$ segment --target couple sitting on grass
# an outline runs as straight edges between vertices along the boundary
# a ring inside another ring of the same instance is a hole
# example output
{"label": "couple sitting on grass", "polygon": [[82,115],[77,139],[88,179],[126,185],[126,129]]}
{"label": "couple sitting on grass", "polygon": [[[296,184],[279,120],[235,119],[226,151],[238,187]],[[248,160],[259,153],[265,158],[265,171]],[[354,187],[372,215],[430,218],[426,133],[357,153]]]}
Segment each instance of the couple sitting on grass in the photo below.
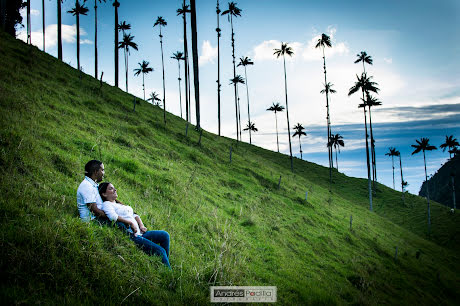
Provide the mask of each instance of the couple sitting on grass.
{"label": "couple sitting on grass", "polygon": [[133,210],[130,206],[125,205],[117,200],[117,191],[111,182],[105,182],[98,185],[103,179],[105,172],[104,166],[102,162],[97,160],[91,160],[85,166],[85,178],[79,186],[77,192],[77,201],[80,218],[85,221],[97,220],[102,224],[110,224],[114,221],[118,227],[128,233],[131,239],[145,252],[150,255],[156,255],[161,257],[164,264],[171,269],[169,262],[169,251],[170,239],[169,234],[165,231],[148,231],[141,219]]}

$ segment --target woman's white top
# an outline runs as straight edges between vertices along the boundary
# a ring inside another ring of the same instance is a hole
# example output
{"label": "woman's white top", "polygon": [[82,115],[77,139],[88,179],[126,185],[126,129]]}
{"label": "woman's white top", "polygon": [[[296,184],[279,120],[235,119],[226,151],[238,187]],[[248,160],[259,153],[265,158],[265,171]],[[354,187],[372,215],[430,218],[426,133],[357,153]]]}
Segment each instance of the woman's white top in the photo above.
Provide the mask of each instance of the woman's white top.
{"label": "woman's white top", "polygon": [[104,201],[102,204],[100,209],[102,209],[108,218],[112,221],[116,221],[120,215],[123,218],[133,222],[136,226],[133,230],[136,237],[141,235],[137,221],[135,219],[136,214],[134,214],[133,210],[130,206],[124,205],[114,202],[108,201]]}

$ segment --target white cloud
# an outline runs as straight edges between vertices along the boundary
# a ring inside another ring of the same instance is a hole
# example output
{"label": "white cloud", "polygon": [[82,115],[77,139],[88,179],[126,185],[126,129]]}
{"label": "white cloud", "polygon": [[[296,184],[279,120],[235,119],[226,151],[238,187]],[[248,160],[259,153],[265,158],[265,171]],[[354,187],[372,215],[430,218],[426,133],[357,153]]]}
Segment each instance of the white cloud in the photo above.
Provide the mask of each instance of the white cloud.
{"label": "white cloud", "polygon": [[[57,42],[57,24],[51,24],[46,27],[45,32],[45,39],[46,49],[51,48],[56,46]],[[76,43],[76,25],[68,25],[62,24],[62,39],[63,43]],[[37,31],[31,33],[32,44],[36,46],[40,49],[44,48],[43,47],[43,35],[42,31]],[[80,44],[93,44],[93,41],[86,39],[82,39],[82,36],[86,36],[87,32],[82,28],[80,26]],[[21,29],[23,30],[19,31],[17,37],[22,40],[26,42],[27,40],[27,34],[25,29]]]}
{"label": "white cloud", "polygon": [[40,14],[41,13],[37,10],[33,9],[31,9],[31,15],[34,16],[39,16]]}
{"label": "white cloud", "polygon": [[[322,60],[322,49],[314,47],[321,35],[320,34],[313,37],[312,39],[305,43],[299,42],[290,42],[289,45],[294,51],[294,56],[285,58],[288,60],[294,60],[297,55],[301,55],[301,59],[308,61],[317,61]],[[268,40],[261,43],[253,48],[254,59],[258,61],[265,60],[272,60],[277,58],[273,54],[275,48],[280,48],[281,42],[277,40]],[[349,48],[345,42],[337,42],[335,39],[336,28],[328,27],[328,33],[332,42],[332,47],[324,49],[327,57],[332,57],[336,55],[343,55],[349,53]]]}
{"label": "white cloud", "polygon": [[205,40],[202,45],[201,52],[201,54],[199,58],[199,65],[203,65],[210,62],[210,63],[214,63],[214,60],[217,56],[217,47],[212,47],[212,46],[209,40]]}
{"label": "white cloud", "polygon": [[384,61],[388,64],[392,64],[392,58],[383,58]]}

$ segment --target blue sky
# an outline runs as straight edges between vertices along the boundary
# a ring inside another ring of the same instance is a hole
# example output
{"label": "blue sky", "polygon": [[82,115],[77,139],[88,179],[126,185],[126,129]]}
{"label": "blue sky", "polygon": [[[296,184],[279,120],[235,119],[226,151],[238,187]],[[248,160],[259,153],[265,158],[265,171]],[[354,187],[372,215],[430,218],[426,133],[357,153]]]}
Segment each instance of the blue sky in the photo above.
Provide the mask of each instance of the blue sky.
{"label": "blue sky", "polygon": [[[321,53],[312,47],[319,35],[324,32],[332,37],[333,48],[326,50],[328,79],[337,91],[331,98],[331,117],[333,133],[340,133],[344,138],[345,146],[339,155],[339,170],[351,176],[366,177],[364,130],[362,110],[357,108],[359,95],[347,96],[348,91],[362,70],[362,65],[353,63],[358,52],[365,51],[373,58],[374,64],[365,68],[379,85],[382,106],[373,110],[373,119],[379,181],[392,187],[391,159],[384,155],[392,145],[402,152],[404,174],[410,192],[417,193],[424,178],[423,155],[411,156],[411,144],[421,137],[429,137],[432,145],[439,146],[448,134],[460,139],[460,2],[455,0],[389,1],[288,1],[236,1],[243,15],[234,20],[236,57],[249,56],[255,63],[247,68],[251,112],[251,119],[259,130],[252,138],[253,144],[276,151],[274,114],[265,110],[276,100],[284,105],[283,63],[273,56],[273,48],[279,48],[281,41],[289,43],[295,54],[287,62],[290,120],[292,126],[298,122],[304,126],[308,135],[302,139],[303,158],[327,166],[325,114],[325,97],[319,93],[322,88],[323,76]],[[180,115],[177,75],[177,61],[169,58],[175,51],[182,51],[182,19],[175,14],[183,1],[121,1],[119,20],[132,24],[131,32],[139,46],[139,51],[132,51],[129,60],[129,92],[142,98],[142,78],[134,76],[132,70],[144,59],[156,70],[146,76],[146,94],[155,91],[162,94],[161,59],[158,28],[152,28],[157,16],[163,16],[169,24],[163,30],[164,40],[167,111]],[[217,76],[216,1],[197,1],[198,37],[200,65],[201,121],[206,130],[217,133],[217,105],[216,82]],[[232,76],[230,24],[224,15],[220,19],[221,25],[222,135],[235,138],[233,88],[228,84]],[[98,14],[99,48],[99,72],[104,71],[104,80],[113,85],[113,32],[114,12],[111,0],[99,5]],[[94,0],[85,2],[90,11],[88,16],[81,16],[80,25],[82,31],[81,64],[86,73],[94,75]],[[67,13],[74,5],[75,1],[67,0],[63,3],[64,42],[63,47],[64,61],[76,67],[75,17]],[[46,51],[56,57],[56,1],[46,1]],[[32,12],[32,42],[42,49],[41,1],[31,0]],[[448,153],[438,150],[427,154],[428,173],[432,174],[448,159]],[[279,115],[280,147],[283,153],[289,154],[285,113]],[[247,122],[246,90],[242,86],[240,93],[243,122]],[[123,57],[120,51],[120,88],[125,89]],[[293,151],[298,157],[298,139],[293,139]],[[20,29],[18,37],[25,40],[25,29]],[[221,10],[225,10],[228,2],[220,1]],[[244,76],[244,71],[239,66],[237,73]],[[248,135],[244,134],[243,141],[248,141]],[[397,174],[396,185],[400,182]]]}

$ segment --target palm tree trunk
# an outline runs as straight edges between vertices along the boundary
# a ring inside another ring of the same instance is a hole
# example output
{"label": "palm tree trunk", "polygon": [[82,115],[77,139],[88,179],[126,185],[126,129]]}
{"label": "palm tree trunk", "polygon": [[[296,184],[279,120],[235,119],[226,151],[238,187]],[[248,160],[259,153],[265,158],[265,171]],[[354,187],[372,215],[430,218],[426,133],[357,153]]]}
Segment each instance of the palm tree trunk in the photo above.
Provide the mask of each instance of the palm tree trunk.
{"label": "palm tree trunk", "polygon": [[392,163],[393,177],[393,189],[395,189],[395,181],[394,168],[395,170],[394,163],[394,157],[392,154]]}
{"label": "palm tree trunk", "polygon": [[43,37],[43,50],[45,53],[45,0],[42,0],[42,21]]}
{"label": "palm tree trunk", "polygon": [[[235,56],[235,52],[234,35],[232,19],[232,15],[230,13],[231,27],[231,33],[232,49],[232,53],[233,73],[233,77],[235,80],[236,75]],[[238,125],[238,107],[237,102],[238,104],[237,97],[237,85],[235,81],[234,84],[234,92],[235,104],[236,124],[236,133],[237,141],[240,140],[238,134],[242,127]]]}
{"label": "palm tree trunk", "polygon": [[[329,90],[326,89],[326,96],[327,120],[327,141],[329,144],[330,138],[331,140],[330,122],[329,111],[329,107],[328,94]],[[330,181],[332,184],[332,169],[333,165],[332,150],[332,146],[328,146],[329,171]],[[324,74],[325,86],[327,86],[327,75],[325,57],[325,49],[323,45],[323,66]]]}
{"label": "palm tree trunk", "polygon": [[61,1],[63,0],[57,0],[57,21],[58,23],[57,32],[58,38],[57,36],[58,42],[58,59],[62,61],[62,56],[63,58],[62,51],[62,29],[61,10]]}
{"label": "palm tree trunk", "polygon": [[453,208],[455,211],[456,207],[456,202],[455,185],[454,174],[451,174],[452,191],[453,201]]}
{"label": "palm tree trunk", "polygon": [[287,83],[286,69],[285,60],[285,55],[283,54],[284,73],[285,85],[285,91],[286,109],[287,119],[288,131],[289,145],[290,153],[291,171],[292,173],[293,171],[293,165],[292,148],[291,143],[290,126],[289,121],[288,102]]}
{"label": "palm tree trunk", "polygon": [[128,51],[126,46],[124,51],[125,61],[125,78],[126,88],[126,92],[128,92]]}
{"label": "palm tree trunk", "polygon": [[[366,110],[364,106],[363,108],[364,112],[365,124],[365,130],[366,150],[367,169],[368,175],[368,190],[369,194],[370,210],[371,211],[373,210],[372,201],[372,196],[371,177],[370,169],[369,150],[368,140],[367,125],[367,121]],[[363,92],[363,98],[364,96],[364,90]]]}
{"label": "palm tree trunk", "polygon": [[179,73],[178,76],[179,90],[180,106],[181,119],[183,119],[182,107],[181,98],[181,85],[180,68],[180,59],[178,59],[178,69]]}
{"label": "palm tree trunk", "polygon": [[404,185],[403,173],[402,166],[402,162],[401,155],[399,155],[400,165],[401,182],[401,186],[403,201],[405,202]]}
{"label": "palm tree trunk", "polygon": [[143,90],[144,102],[145,100],[145,84],[144,75],[146,74],[142,73],[143,81]]}
{"label": "palm tree trunk", "polygon": [[301,160],[303,160],[302,151],[301,143],[300,138],[300,133],[299,136],[299,144],[300,148]]}
{"label": "palm tree trunk", "polygon": [[239,131],[239,138],[241,142],[242,140],[242,133],[241,116],[241,111],[240,104],[239,91],[237,86],[237,105],[238,115]]}
{"label": "palm tree trunk", "polygon": [[427,174],[426,165],[425,150],[423,150],[424,161],[425,171],[425,180],[426,190],[427,198],[426,196],[427,202],[428,220],[428,233],[430,233],[431,229],[431,220],[430,205],[429,192]]}
{"label": "palm tree trunk", "polygon": [[[246,89],[247,93],[247,97],[248,111],[248,122],[251,122],[250,117],[250,110],[249,95],[248,86],[247,71],[246,66],[244,66],[245,72]],[[252,144],[251,135],[251,129],[249,129],[249,132],[250,144]]]}
{"label": "palm tree trunk", "polygon": [[162,61],[162,70],[163,88],[163,100],[164,120],[164,124],[166,124],[166,107],[165,88],[165,79],[164,64],[163,47],[162,42],[162,38],[161,25],[159,25],[160,29],[160,36],[159,34],[160,40],[161,55]]}
{"label": "palm tree trunk", "polygon": [[115,87],[118,87],[119,75],[119,63],[118,44],[118,8],[121,4],[116,0],[115,0],[113,4],[113,5],[115,9],[115,16],[114,35],[114,39],[115,37],[114,44],[114,52],[115,58],[114,56],[115,72]]}
{"label": "palm tree trunk", "polygon": [[79,19],[79,15],[77,12],[76,16],[76,20],[77,34],[77,66],[79,72],[80,70],[80,34]]}
{"label": "palm tree trunk", "polygon": [[199,80],[199,67],[198,63],[197,34],[196,10],[195,0],[190,0],[191,8],[191,20],[192,42],[192,53],[193,57],[194,77],[194,89],[195,97],[196,129],[199,130],[201,129],[200,124],[200,103]]}
{"label": "palm tree trunk", "polygon": [[[373,181],[374,183],[377,181],[376,162],[375,153],[375,145],[374,141],[372,125],[371,116],[371,108],[369,105],[369,125],[371,141],[371,151],[372,167],[372,171]],[[375,189],[375,184],[373,185],[374,189]]]}
{"label": "palm tree trunk", "polygon": [[30,10],[30,0],[28,0],[26,1],[27,9],[27,42],[29,44],[31,44],[31,27]]}
{"label": "palm tree trunk", "polygon": [[275,110],[275,115],[276,127],[277,143],[277,150],[279,154],[279,144],[278,129],[277,118],[277,114]]}
{"label": "palm tree trunk", "polygon": [[[98,58],[97,41],[97,0],[95,0],[95,7],[94,5],[95,13],[95,39],[94,43],[95,47],[95,78],[98,79]],[[144,101],[145,99],[145,93],[144,95]]]}
{"label": "palm tree trunk", "polygon": [[337,173],[339,170],[338,165],[338,161],[337,154],[338,156],[337,152],[337,148],[335,149],[336,151],[336,161]]}
{"label": "palm tree trunk", "polygon": [[[183,20],[184,50],[184,69],[185,87],[184,91],[185,91],[186,114],[186,119],[188,123],[190,120],[189,93],[189,89],[188,68],[189,70],[188,63],[188,51],[187,38],[186,17],[186,13],[184,10],[183,16]],[[183,6],[185,6],[185,0],[183,2]]]}
{"label": "palm tree trunk", "polygon": [[220,101],[220,86],[221,88],[220,81],[220,35],[221,37],[219,20],[220,12],[221,12],[219,8],[219,1],[217,0],[217,6],[216,10],[217,16],[217,30],[216,28],[217,34],[217,48],[218,74],[217,84],[218,112],[218,134],[220,137],[221,133],[221,125],[220,118],[221,114]]}

